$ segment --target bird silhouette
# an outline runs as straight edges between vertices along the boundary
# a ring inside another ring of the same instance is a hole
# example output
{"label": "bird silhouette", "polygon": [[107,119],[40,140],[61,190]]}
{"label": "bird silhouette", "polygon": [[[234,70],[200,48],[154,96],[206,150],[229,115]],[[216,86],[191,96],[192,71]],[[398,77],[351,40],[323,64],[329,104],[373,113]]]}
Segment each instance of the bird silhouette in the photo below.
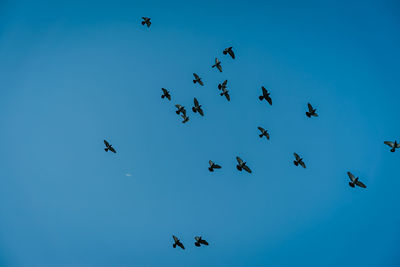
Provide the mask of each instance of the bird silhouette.
{"label": "bird silhouette", "polygon": [[208,168],[210,172],[213,172],[215,168],[216,169],[220,169],[221,167],[220,165],[216,164],[210,160],[209,159],[209,163],[210,167]]}
{"label": "bird silhouette", "polygon": [[261,132],[262,133],[258,136],[261,138],[264,136],[266,136],[267,140],[271,139],[270,138],[270,136],[268,132],[268,131],[263,128],[259,126],[258,128]]}
{"label": "bird silhouette", "polygon": [[179,105],[181,104],[176,104],[175,106],[177,109],[176,114],[180,115],[179,114],[181,113],[185,115],[186,115],[186,111],[184,107],[185,106]]}
{"label": "bird silhouette", "polygon": [[302,158],[296,153],[294,153],[295,159],[294,163],[296,167],[297,166],[299,165],[302,166],[303,168],[307,168],[306,167],[305,163],[304,163]]}
{"label": "bird silhouette", "polygon": [[215,58],[215,63],[212,67],[212,68],[217,67],[217,69],[221,72],[222,72],[222,68],[221,63],[218,59],[219,58]]}
{"label": "bird silhouette", "polygon": [[150,20],[151,18],[146,17],[142,17],[143,21],[140,23],[143,25],[145,25],[146,23],[147,27],[150,27],[151,23]]}
{"label": "bird silhouette", "polygon": [[400,144],[398,143],[396,142],[398,141],[391,142],[393,141],[384,141],[384,145],[385,144],[392,148],[390,151],[393,152],[395,152],[396,148],[400,148]]}
{"label": "bird silhouette", "polygon": [[182,119],[183,119],[182,123],[185,123],[189,121],[189,117],[188,116],[187,117],[185,113],[181,115]]}
{"label": "bird silhouette", "polygon": [[230,101],[230,98],[229,91],[224,88],[223,87],[221,94],[220,92],[220,96],[225,96],[228,101]]}
{"label": "bird silhouette", "polygon": [[246,165],[246,161],[245,163],[241,158],[237,156],[236,158],[238,163],[236,166],[236,167],[239,171],[243,171],[241,170],[243,169],[249,173],[251,173],[252,172],[250,168]]}
{"label": "bird silhouette", "polygon": [[104,150],[107,152],[109,150],[114,153],[116,153],[116,151],[108,141],[104,140],[104,143],[106,147]]}
{"label": "bird silhouette", "polygon": [[360,182],[358,177],[356,178],[351,172],[347,172],[348,175],[351,181],[349,183],[350,186],[354,188],[355,186],[356,185],[363,188],[367,188],[366,187],[361,181]]}
{"label": "bird silhouette", "polygon": [[182,248],[184,250],[185,248],[181,241],[174,235],[172,236],[174,240],[173,248],[177,248],[175,247],[178,246]]}
{"label": "bird silhouette", "polygon": [[166,99],[171,100],[171,96],[168,90],[164,88],[161,88],[163,92],[163,95],[161,95],[161,98],[168,98]]}
{"label": "bird silhouette", "polygon": [[204,116],[204,113],[201,107],[201,106],[196,98],[194,98],[194,107],[193,105],[192,110],[195,114],[197,112],[202,116]]}
{"label": "bird silhouette", "polygon": [[308,112],[306,112],[306,116],[310,118],[312,117],[310,116],[317,117],[318,117],[318,114],[316,113],[316,109],[314,109],[310,103],[306,104],[308,105]]}
{"label": "bird silhouette", "polygon": [[227,87],[227,82],[229,81],[225,80],[223,83],[219,84],[218,85],[218,89],[220,90],[228,88]]}
{"label": "bird silhouette", "polygon": [[235,59],[235,55],[232,49],[232,47],[229,47],[225,49],[224,48],[223,53],[224,55],[228,54],[233,58],[231,59]]}
{"label": "bird silhouette", "polygon": [[270,96],[270,93],[266,90],[264,86],[260,87],[262,88],[262,94],[263,95],[259,96],[259,100],[262,101],[264,98],[271,106],[272,104],[272,100]]}
{"label": "bird silhouette", "polygon": [[195,246],[200,247],[201,245],[202,244],[207,246],[210,244],[205,240],[201,238],[203,237],[199,236],[195,236],[196,243],[195,241],[194,245],[195,243]]}
{"label": "bird silhouette", "polygon": [[195,73],[193,73],[193,75],[195,78],[193,81],[193,83],[197,83],[196,82],[200,84],[202,86],[204,86],[204,84],[201,78]]}

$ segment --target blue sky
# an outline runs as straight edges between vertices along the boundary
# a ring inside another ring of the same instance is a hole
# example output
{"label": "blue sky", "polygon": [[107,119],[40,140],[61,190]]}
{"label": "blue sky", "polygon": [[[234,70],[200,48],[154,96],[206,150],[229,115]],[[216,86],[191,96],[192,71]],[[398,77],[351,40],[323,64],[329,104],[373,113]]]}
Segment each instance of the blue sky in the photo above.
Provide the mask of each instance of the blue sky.
{"label": "blue sky", "polygon": [[[0,5],[0,136],[3,143],[0,155],[0,266],[372,266],[400,266],[399,165],[400,151],[392,154],[382,141],[400,139],[399,75],[400,63],[399,4],[394,1],[247,1],[238,2],[194,1],[3,1]],[[348,187],[347,171],[353,172],[369,187],[365,189]],[[174,103],[186,106],[191,121],[184,125],[175,113]],[[232,102],[220,96],[216,85],[227,78]],[[252,174],[236,171],[236,156],[242,157],[253,170]],[[262,84],[271,92],[273,106],[258,100]],[[205,117],[190,112],[194,96],[204,107]],[[309,119],[305,116],[307,101],[317,108],[320,117]],[[184,251],[172,248],[172,234],[177,235],[188,248]],[[304,157],[307,169],[293,166],[293,151]],[[211,243],[209,247],[195,248],[194,235],[201,235]],[[222,165],[222,169],[210,174],[207,170],[209,158]],[[104,153],[103,139],[109,140],[117,150],[118,154]],[[257,125],[270,130],[271,140],[259,139]],[[232,45],[237,56],[235,60],[223,55],[221,50]],[[193,71],[203,77],[205,87],[192,84]],[[172,102],[161,100],[161,86],[171,91]],[[223,73],[211,68],[216,56],[222,61]],[[142,15],[152,17],[151,29],[140,24]]]}

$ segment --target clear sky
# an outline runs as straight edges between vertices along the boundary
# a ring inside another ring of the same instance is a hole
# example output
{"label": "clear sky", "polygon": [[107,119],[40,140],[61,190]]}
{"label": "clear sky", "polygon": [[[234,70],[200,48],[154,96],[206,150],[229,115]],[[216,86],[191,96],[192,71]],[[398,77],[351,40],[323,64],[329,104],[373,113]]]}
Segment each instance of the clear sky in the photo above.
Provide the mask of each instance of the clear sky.
{"label": "clear sky", "polygon": [[[181,1],[10,1],[0,0],[0,137],[2,141],[0,156],[0,266],[380,266],[400,266],[400,169],[400,150],[392,154],[382,141],[400,139],[399,107],[400,91],[400,5],[397,1]],[[367,189],[348,187],[347,171],[353,172],[367,185]],[[174,103],[186,106],[191,121],[184,125],[175,113]],[[227,78],[232,102],[220,96],[216,85]],[[236,171],[236,156],[242,157],[253,170],[252,174]],[[262,84],[271,92],[273,106],[258,100]],[[305,115],[307,101],[315,106],[320,116],[309,120]],[[204,118],[192,112],[193,97],[197,97],[205,112]],[[293,151],[303,156],[308,169],[293,166]],[[194,246],[194,235],[202,235],[211,246],[198,248]],[[172,234],[178,236],[186,247],[186,251],[172,248]],[[270,141],[259,138],[257,125],[269,129]],[[117,150],[117,155],[104,151],[103,139],[109,140]],[[221,50],[232,45],[237,56],[235,60],[223,55]],[[207,170],[210,158],[223,166],[213,174]],[[192,72],[198,73],[204,80],[204,87],[192,83]],[[172,102],[160,99],[162,86],[172,93]],[[211,68],[216,56],[222,61],[223,73]],[[151,17],[153,23],[149,29],[141,25],[141,16]]]}

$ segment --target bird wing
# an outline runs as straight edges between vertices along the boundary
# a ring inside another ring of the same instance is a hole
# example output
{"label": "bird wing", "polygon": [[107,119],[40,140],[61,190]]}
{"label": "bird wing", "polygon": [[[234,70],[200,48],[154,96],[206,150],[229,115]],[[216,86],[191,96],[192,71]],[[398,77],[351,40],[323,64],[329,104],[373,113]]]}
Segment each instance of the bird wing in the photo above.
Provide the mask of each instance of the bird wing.
{"label": "bird wing", "polygon": [[294,155],[297,161],[298,159],[299,161],[300,157],[297,153],[294,153]]}
{"label": "bird wing", "polygon": [[355,181],[355,177],[351,172],[347,172],[348,176],[349,176],[350,180],[354,182]]}
{"label": "bird wing", "polygon": [[201,86],[205,86],[204,85],[203,81],[199,78],[198,82]]}
{"label": "bird wing", "polygon": [[175,242],[178,242],[180,240],[174,235],[172,236]]}
{"label": "bird wing", "polygon": [[272,101],[271,97],[267,96],[266,99],[269,104],[272,105]]}
{"label": "bird wing", "polygon": [[175,106],[178,110],[179,109],[182,107],[180,104],[176,104]]}
{"label": "bird wing", "polygon": [[222,67],[219,63],[217,66],[217,67],[220,72],[222,72]]}
{"label": "bird wing", "polygon": [[109,150],[112,151],[114,153],[116,153],[116,150],[111,146],[110,145]]}
{"label": "bird wing", "polygon": [[390,141],[384,141],[384,145],[385,144],[393,148],[394,147],[394,143]]}
{"label": "bird wing", "polygon": [[263,134],[265,131],[265,129],[259,126],[258,128]]}
{"label": "bird wing", "polygon": [[222,84],[222,86],[226,87],[228,81],[226,79]]}
{"label": "bird wing", "polygon": [[197,236],[196,235],[194,239],[197,241],[201,240],[199,239],[201,238]]}
{"label": "bird wing", "polygon": [[150,28],[151,23],[148,19],[146,22],[148,28],[149,26]]}
{"label": "bird wing", "polygon": [[183,249],[185,249],[184,245],[180,242],[178,242],[177,245]]}
{"label": "bird wing", "polygon": [[109,143],[105,140],[104,141],[104,145],[105,143],[106,147],[109,147]]}
{"label": "bird wing", "polygon": [[203,112],[202,108],[199,107],[198,111],[201,116],[204,116],[204,112]]}
{"label": "bird wing", "polygon": [[237,156],[236,158],[238,163],[240,164],[238,165],[242,165],[243,164],[243,160],[239,157]]}
{"label": "bird wing", "polygon": [[212,167],[214,163],[210,160],[209,159],[209,163],[210,167]]}
{"label": "bird wing", "polygon": [[310,103],[306,104],[308,105],[308,108],[310,113],[313,112],[313,108],[311,104]]}
{"label": "bird wing", "polygon": [[200,78],[196,73],[193,73],[193,77],[194,76],[196,80]]}
{"label": "bird wing", "polygon": [[199,105],[199,103],[197,99],[195,97],[194,99],[194,103],[195,107],[198,107]]}
{"label": "bird wing", "polygon": [[[234,59],[235,59],[235,55],[232,49],[229,49],[228,52],[230,56]],[[232,48],[232,47],[231,46],[231,48]]]}
{"label": "bird wing", "polygon": [[166,95],[166,96],[168,100],[171,100],[171,96],[168,92]]}
{"label": "bird wing", "polygon": [[217,66],[220,61],[217,59],[219,58],[215,58],[215,63]]}
{"label": "bird wing", "polygon": [[225,95],[225,96],[228,101],[230,101],[230,96],[227,92]]}
{"label": "bird wing", "polygon": [[245,170],[249,173],[251,173],[252,172],[250,168],[246,165],[244,165],[243,168]]}
{"label": "bird wing", "polygon": [[206,240],[202,239],[198,242],[200,243],[208,246],[209,244]]}
{"label": "bird wing", "polygon": [[269,133],[266,133],[266,137],[269,141],[270,137]]}
{"label": "bird wing", "polygon": [[165,88],[161,88],[164,94],[168,94],[168,92]]}
{"label": "bird wing", "polygon": [[306,166],[304,162],[302,161],[300,161],[299,164],[304,168],[306,168]]}
{"label": "bird wing", "polygon": [[212,166],[216,169],[220,169],[223,167],[219,166],[221,165],[215,164]]}
{"label": "bird wing", "polygon": [[267,96],[268,94],[268,92],[264,86],[262,86],[262,88],[263,96]]}
{"label": "bird wing", "polygon": [[357,181],[355,182],[357,186],[358,184],[359,187],[366,188],[366,186],[360,181]]}

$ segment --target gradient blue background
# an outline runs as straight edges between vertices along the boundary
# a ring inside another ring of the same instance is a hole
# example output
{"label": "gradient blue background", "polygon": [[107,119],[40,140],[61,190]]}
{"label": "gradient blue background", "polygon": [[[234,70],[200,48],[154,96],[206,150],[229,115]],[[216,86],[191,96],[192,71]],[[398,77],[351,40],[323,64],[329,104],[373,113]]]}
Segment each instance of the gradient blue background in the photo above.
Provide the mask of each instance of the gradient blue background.
{"label": "gradient blue background", "polygon": [[[239,2],[191,1],[0,1],[0,137],[2,141],[0,156],[0,266],[355,266],[400,266],[399,160],[400,151],[392,154],[382,141],[400,139],[399,111],[400,27],[399,5],[397,1],[246,1]],[[176,114],[173,104],[180,103],[190,109],[195,95],[204,106],[205,118],[189,112],[190,121],[184,125]],[[346,171],[354,172],[369,187],[365,190],[349,188]],[[252,175],[235,170],[235,155],[241,156],[254,171]],[[227,78],[232,102],[218,95],[217,84]],[[271,91],[273,106],[258,100],[261,84]],[[310,101],[318,110],[320,118],[305,118],[306,104]],[[202,235],[212,244],[208,247],[196,248],[193,244],[195,235]],[[293,165],[293,151],[303,156],[308,168],[302,169]],[[172,234],[178,235],[187,247],[185,251],[172,248]],[[102,146],[105,137],[117,148],[118,154],[105,153]],[[259,124],[270,130],[271,141],[257,137]],[[224,167],[213,174],[207,171],[209,158]],[[203,77],[206,86],[201,87],[192,83],[193,71]],[[237,60],[222,55],[222,49],[233,45]],[[211,68],[216,55],[222,60],[223,74]],[[172,102],[161,100],[161,86],[172,92]],[[151,17],[153,23],[150,29],[140,24],[142,15]]]}

